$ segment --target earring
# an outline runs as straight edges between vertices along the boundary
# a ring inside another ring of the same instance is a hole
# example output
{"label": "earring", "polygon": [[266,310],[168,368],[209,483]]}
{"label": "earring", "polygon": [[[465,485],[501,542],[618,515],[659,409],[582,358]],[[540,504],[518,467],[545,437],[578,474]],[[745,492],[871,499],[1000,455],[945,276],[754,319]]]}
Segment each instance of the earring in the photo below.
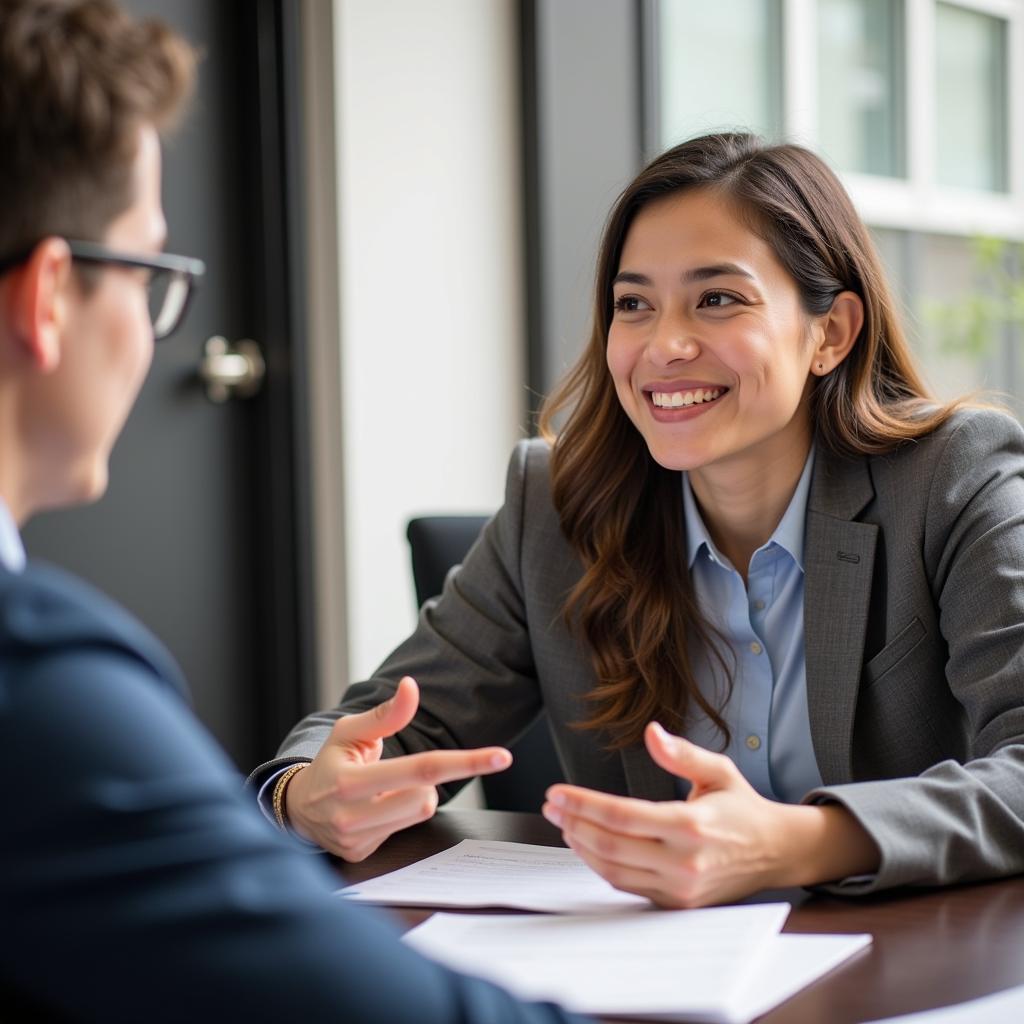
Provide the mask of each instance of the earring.
{"label": "earring", "polygon": [[824,368],[824,364],[823,363],[819,361],[817,364],[817,369],[819,373],[823,372]]}

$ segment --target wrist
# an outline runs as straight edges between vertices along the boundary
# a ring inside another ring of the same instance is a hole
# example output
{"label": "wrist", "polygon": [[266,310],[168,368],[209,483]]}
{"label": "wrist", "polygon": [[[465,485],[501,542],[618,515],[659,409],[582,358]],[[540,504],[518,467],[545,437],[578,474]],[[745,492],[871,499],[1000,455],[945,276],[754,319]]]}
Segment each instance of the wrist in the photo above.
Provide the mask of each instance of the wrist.
{"label": "wrist", "polygon": [[784,838],[779,864],[779,887],[810,886],[837,881],[847,877],[878,872],[882,855],[874,840],[854,816],[839,803],[806,805],[781,805],[780,827]]}
{"label": "wrist", "polygon": [[293,831],[305,839],[311,838],[301,824],[298,809],[301,804],[299,793],[302,783],[300,777],[306,774],[304,770],[309,767],[310,762],[303,762],[292,766],[280,776],[274,790],[273,805],[276,822],[283,831]]}

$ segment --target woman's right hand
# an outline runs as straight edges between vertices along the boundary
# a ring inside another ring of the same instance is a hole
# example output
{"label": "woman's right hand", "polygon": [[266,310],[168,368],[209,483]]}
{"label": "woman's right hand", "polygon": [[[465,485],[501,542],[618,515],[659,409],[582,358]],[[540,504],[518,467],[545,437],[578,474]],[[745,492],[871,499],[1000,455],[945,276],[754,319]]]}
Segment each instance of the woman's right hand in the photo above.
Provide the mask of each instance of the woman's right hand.
{"label": "woman's right hand", "polygon": [[509,751],[499,746],[469,750],[437,750],[382,759],[383,740],[405,728],[416,714],[419,698],[418,687],[412,677],[402,677],[394,696],[371,710],[339,718],[314,761],[291,779],[286,792],[286,810],[289,823],[299,834],[349,862],[359,862],[374,852],[391,834],[432,817],[438,806],[436,785],[504,770],[513,762]]}

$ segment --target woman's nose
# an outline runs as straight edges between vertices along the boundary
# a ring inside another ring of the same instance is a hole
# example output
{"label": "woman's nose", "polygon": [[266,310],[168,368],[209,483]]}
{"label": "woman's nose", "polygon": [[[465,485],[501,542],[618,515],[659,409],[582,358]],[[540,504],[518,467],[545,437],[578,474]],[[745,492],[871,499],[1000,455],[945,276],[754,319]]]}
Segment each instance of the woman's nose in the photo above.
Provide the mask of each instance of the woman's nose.
{"label": "woman's nose", "polygon": [[676,361],[690,362],[697,358],[701,351],[700,343],[679,320],[674,321],[665,321],[658,326],[648,347],[648,355],[651,361],[657,365],[667,365]]}

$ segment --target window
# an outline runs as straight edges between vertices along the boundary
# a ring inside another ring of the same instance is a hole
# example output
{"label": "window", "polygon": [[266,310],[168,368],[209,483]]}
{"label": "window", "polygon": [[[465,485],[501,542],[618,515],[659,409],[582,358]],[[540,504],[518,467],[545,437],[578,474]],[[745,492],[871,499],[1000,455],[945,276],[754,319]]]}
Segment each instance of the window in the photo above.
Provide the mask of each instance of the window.
{"label": "window", "polygon": [[719,0],[709,5],[677,0],[648,0],[647,11],[651,25],[645,74],[657,80],[645,95],[657,97],[659,133],[647,147],[653,151],[707,130],[742,126],[769,136],[792,138],[824,154],[841,173],[865,219],[880,227],[966,235],[986,233],[1024,238],[1024,100],[1024,0]]}
{"label": "window", "polygon": [[992,191],[1005,191],[1007,187],[1007,93],[1006,70],[1007,23],[1005,19],[942,2],[937,4],[935,64],[937,140],[936,162],[938,179],[943,185]]}
{"label": "window", "polygon": [[903,150],[903,89],[902,32],[903,4],[897,0],[820,0],[818,10],[818,123],[819,149],[841,170],[897,177],[905,174]]}
{"label": "window", "polygon": [[663,148],[701,132],[730,127],[755,130],[769,137],[781,136],[780,0],[717,0],[713,3],[694,3],[689,0],[661,0],[658,45],[660,132]]}

